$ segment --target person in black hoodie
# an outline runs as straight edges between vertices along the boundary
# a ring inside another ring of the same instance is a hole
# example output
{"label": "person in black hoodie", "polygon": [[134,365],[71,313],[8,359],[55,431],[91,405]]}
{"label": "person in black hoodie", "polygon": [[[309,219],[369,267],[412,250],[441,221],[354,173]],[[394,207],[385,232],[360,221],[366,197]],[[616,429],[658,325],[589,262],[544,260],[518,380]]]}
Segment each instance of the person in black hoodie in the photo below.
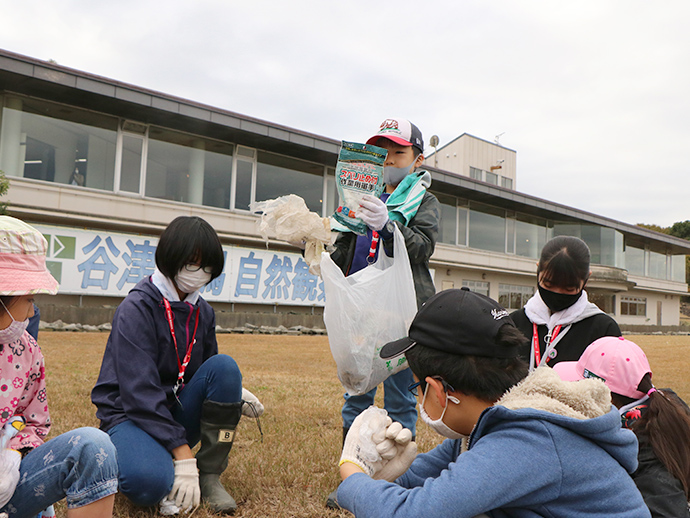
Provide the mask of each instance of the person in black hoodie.
{"label": "person in black hoodie", "polygon": [[588,300],[585,286],[590,275],[590,251],[584,240],[571,236],[559,236],[548,241],[542,250],[537,270],[538,290],[523,308],[512,313],[511,317],[518,329],[529,339],[520,350],[520,356],[530,363],[530,371],[541,365],[553,366],[561,361],[577,361],[588,345],[598,338],[605,336],[622,336],[617,322]]}
{"label": "person in black hoodie", "polygon": [[[221,274],[224,266],[224,255],[217,233],[206,221],[197,217],[181,216],[172,221],[161,235],[155,254],[157,268],[153,275],[142,280],[132,289],[116,311],[97,382],[91,394],[102,429],[108,433],[117,450],[120,491],[136,504],[146,506],[161,505],[168,514],[198,505],[201,496],[215,512],[233,513],[237,504],[220,483],[219,477],[226,467],[236,428],[242,414],[257,417],[264,410],[257,398],[242,388],[242,373],[233,358],[218,353],[214,310],[200,295],[200,289]],[[200,440],[201,446],[195,458],[191,449]]]}

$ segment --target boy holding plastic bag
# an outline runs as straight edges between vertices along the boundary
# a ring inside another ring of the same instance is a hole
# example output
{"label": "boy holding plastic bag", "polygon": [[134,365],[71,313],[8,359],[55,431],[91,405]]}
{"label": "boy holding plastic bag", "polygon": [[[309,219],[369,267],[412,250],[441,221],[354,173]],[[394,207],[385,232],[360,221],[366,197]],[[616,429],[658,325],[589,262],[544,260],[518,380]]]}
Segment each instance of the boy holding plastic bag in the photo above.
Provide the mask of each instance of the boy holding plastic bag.
{"label": "boy holding plastic bag", "polygon": [[[427,190],[431,183],[430,174],[426,171],[415,171],[423,162],[423,139],[420,130],[412,123],[403,119],[386,119],[381,125],[377,133],[367,141],[367,145],[375,145],[388,151],[384,164],[384,190],[380,197],[364,195],[359,207],[355,208],[355,214],[368,228],[365,236],[343,229],[336,240],[330,257],[340,268],[347,277],[375,262],[382,248],[389,257],[393,254],[395,226],[401,232],[405,244],[414,282],[417,308],[436,292],[428,265],[435,248],[440,218],[440,205],[436,197]],[[412,372],[407,368],[384,380],[384,407],[393,420],[399,422],[414,434],[417,417],[415,397],[407,390],[413,382]],[[344,438],[356,416],[374,404],[375,388],[366,394],[355,396],[346,393],[342,413]],[[327,507],[337,507],[334,491],[328,498]]]}

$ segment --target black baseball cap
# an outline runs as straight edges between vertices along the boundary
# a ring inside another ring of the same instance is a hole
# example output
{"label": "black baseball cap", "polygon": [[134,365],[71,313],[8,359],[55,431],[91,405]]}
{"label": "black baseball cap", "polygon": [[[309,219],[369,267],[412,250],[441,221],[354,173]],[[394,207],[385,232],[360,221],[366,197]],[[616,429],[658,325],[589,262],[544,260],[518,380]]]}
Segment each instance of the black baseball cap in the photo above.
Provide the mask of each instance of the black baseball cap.
{"label": "black baseball cap", "polygon": [[496,339],[499,329],[505,325],[515,326],[507,311],[491,298],[462,288],[441,291],[427,300],[417,313],[409,328],[408,337],[387,343],[380,351],[380,358],[387,359],[400,355],[418,344],[451,354],[500,358],[512,358],[518,356],[518,346],[508,346],[496,343]]}

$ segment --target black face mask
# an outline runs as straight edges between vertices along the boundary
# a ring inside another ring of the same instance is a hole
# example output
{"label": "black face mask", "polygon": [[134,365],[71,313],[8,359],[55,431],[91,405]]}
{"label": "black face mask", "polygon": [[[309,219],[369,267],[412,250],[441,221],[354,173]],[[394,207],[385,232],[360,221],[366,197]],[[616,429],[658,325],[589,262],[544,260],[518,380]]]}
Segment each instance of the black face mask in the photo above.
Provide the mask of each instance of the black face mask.
{"label": "black face mask", "polygon": [[558,293],[548,290],[540,285],[538,285],[539,293],[543,301],[549,309],[553,312],[561,311],[570,307],[577,302],[583,292],[581,291],[574,294],[566,294]]}

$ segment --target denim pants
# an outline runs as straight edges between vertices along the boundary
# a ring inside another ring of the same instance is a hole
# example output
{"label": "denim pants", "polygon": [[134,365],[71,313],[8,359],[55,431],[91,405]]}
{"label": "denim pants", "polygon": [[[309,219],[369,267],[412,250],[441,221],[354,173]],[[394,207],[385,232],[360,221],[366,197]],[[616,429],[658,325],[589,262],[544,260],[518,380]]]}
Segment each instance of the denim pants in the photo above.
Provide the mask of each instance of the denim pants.
{"label": "denim pants", "polygon": [[2,511],[14,518],[33,518],[44,509],[66,497],[68,508],[76,508],[85,506],[117,492],[117,466],[116,451],[107,434],[95,428],[78,428],[51,439],[42,445],[32,450],[22,459],[20,467],[20,481],[11,499]]}
{"label": "denim pants", "polygon": [[[383,383],[384,391],[384,407],[393,421],[398,421],[415,435],[416,431],[417,413],[416,406],[417,402],[416,398],[407,388],[414,383],[412,371],[407,368],[387,378]],[[344,396],[345,402],[342,409],[343,427],[348,429],[356,417],[374,403],[377,387],[367,393],[356,397],[346,393]]]}
{"label": "denim pants", "polygon": [[[128,420],[121,423],[107,431],[117,450],[119,470],[119,490],[134,503],[143,506],[155,506],[171,491],[174,479],[174,466],[171,454],[155,439]],[[230,356],[218,354],[206,360],[178,395],[182,406],[177,405],[171,410],[173,418],[185,428],[189,446],[193,447],[200,439],[200,425],[202,405],[205,400],[224,403],[241,401],[242,379],[239,368],[234,360]]]}

